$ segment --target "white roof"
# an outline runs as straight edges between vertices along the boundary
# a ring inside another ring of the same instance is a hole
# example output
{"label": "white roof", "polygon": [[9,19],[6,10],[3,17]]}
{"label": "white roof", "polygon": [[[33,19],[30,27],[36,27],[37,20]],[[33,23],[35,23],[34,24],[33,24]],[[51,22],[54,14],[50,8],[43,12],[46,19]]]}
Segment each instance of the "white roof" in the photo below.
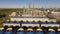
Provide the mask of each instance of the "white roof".
{"label": "white roof", "polygon": [[7,30],[12,30],[12,28],[8,28]]}
{"label": "white roof", "polygon": [[42,31],[42,29],[37,29],[37,31]]}
{"label": "white roof", "polygon": [[3,30],[5,28],[0,28],[0,30]]}
{"label": "white roof", "polygon": [[7,21],[9,21],[8,19]]}
{"label": "white roof", "polygon": [[20,30],[21,30],[21,31],[25,29],[21,28],[17,29]]}
{"label": "white roof", "polygon": [[49,26],[53,27],[57,26],[55,27],[59,27],[59,24],[41,24],[41,27],[46,26],[44,27],[49,27]]}
{"label": "white roof", "polygon": [[48,31],[56,31],[53,29],[48,29]]}
{"label": "white roof", "polygon": [[23,14],[25,15],[21,15],[24,16],[31,16],[33,15]]}
{"label": "white roof", "polygon": [[60,31],[60,29],[57,30]]}
{"label": "white roof", "polygon": [[33,31],[33,29],[32,28],[28,28],[27,31]]}
{"label": "white roof", "polygon": [[51,12],[54,13],[60,13],[60,12]]}

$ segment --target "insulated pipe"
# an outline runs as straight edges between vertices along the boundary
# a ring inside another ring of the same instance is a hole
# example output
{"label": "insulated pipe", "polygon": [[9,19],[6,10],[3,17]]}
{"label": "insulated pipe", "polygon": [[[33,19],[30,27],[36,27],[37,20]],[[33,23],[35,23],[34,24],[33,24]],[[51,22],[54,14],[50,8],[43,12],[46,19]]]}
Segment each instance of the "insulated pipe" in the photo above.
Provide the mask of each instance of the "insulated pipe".
{"label": "insulated pipe", "polygon": [[39,21],[38,20],[39,25],[39,29],[41,27],[41,23],[43,22]]}
{"label": "insulated pipe", "polygon": [[18,23],[20,23],[20,27],[22,27],[23,20],[22,20]]}

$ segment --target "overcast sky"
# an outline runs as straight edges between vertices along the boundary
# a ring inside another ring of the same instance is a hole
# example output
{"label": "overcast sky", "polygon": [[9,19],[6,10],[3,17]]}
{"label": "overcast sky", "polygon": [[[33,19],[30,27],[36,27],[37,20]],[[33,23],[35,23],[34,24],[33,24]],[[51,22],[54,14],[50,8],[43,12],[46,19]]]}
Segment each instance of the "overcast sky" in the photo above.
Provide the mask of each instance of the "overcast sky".
{"label": "overcast sky", "polygon": [[56,8],[54,7],[59,8],[60,8],[60,0],[0,0],[0,8],[21,8],[25,7],[23,6],[28,7],[28,5],[30,2],[32,6],[34,3],[34,6],[38,8],[38,7],[41,8],[39,7],[50,8]]}

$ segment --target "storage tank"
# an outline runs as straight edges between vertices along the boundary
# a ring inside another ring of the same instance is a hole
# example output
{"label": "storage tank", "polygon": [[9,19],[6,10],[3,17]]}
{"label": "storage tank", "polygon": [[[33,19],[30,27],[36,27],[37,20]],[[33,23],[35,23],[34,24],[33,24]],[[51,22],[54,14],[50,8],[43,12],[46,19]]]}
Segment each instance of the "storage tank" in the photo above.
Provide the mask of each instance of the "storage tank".
{"label": "storage tank", "polygon": [[59,28],[57,34],[60,34],[60,30]]}
{"label": "storage tank", "polygon": [[0,34],[3,34],[3,29],[5,28],[0,28]]}
{"label": "storage tank", "polygon": [[25,34],[34,34],[34,33],[32,28],[28,28],[27,31],[27,33]]}
{"label": "storage tank", "polygon": [[36,30],[36,34],[44,34],[43,30],[39,28]]}
{"label": "storage tank", "polygon": [[24,29],[23,28],[19,28],[17,32],[17,34],[24,34]]}
{"label": "storage tank", "polygon": [[6,34],[12,34],[13,30],[12,32],[12,28],[8,28],[5,33]]}
{"label": "storage tank", "polygon": [[48,29],[48,30],[47,34],[56,34],[55,30],[53,29]]}

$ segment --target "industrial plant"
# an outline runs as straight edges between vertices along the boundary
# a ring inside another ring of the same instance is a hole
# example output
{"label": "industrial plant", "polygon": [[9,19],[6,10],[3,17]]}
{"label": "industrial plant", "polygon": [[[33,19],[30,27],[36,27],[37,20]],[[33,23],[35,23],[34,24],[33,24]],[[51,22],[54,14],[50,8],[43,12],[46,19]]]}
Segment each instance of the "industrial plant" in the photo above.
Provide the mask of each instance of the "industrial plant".
{"label": "industrial plant", "polygon": [[[2,28],[0,28],[0,34],[60,34],[60,9],[57,9],[57,8],[43,8],[43,7],[42,8],[35,8],[35,5],[30,3],[28,4],[28,8],[25,7],[25,6],[23,8],[21,8],[21,10],[16,9],[14,7],[15,11],[14,10],[10,10],[8,9],[8,10],[6,10],[6,11],[9,11],[9,12],[7,12],[7,14],[6,13],[4,13],[4,17],[1,18],[1,21],[3,19],[4,21],[2,22],[3,23],[3,27]],[[10,11],[13,11],[8,15],[8,14]],[[7,18],[5,18],[6,15],[8,15],[8,17]],[[1,9],[1,11],[5,11],[5,10],[3,10]],[[9,19],[6,19],[9,18]],[[2,14],[2,13],[1,13]],[[6,14],[6,15],[5,14]],[[1,17],[1,16],[0,16]]]}
{"label": "industrial plant", "polygon": [[30,5],[29,3],[28,8],[25,8],[24,6],[23,11],[18,11],[20,10],[14,11],[10,14],[9,15],[10,19],[5,20],[3,23],[3,28],[0,28],[0,34],[60,34],[60,29],[59,26],[60,28],[60,23],[58,22],[59,18],[58,20],[60,12],[59,11],[55,11],[53,8],[53,10],[41,8],[42,9],[38,9],[34,8],[34,4],[32,8],[31,7],[31,3]]}

